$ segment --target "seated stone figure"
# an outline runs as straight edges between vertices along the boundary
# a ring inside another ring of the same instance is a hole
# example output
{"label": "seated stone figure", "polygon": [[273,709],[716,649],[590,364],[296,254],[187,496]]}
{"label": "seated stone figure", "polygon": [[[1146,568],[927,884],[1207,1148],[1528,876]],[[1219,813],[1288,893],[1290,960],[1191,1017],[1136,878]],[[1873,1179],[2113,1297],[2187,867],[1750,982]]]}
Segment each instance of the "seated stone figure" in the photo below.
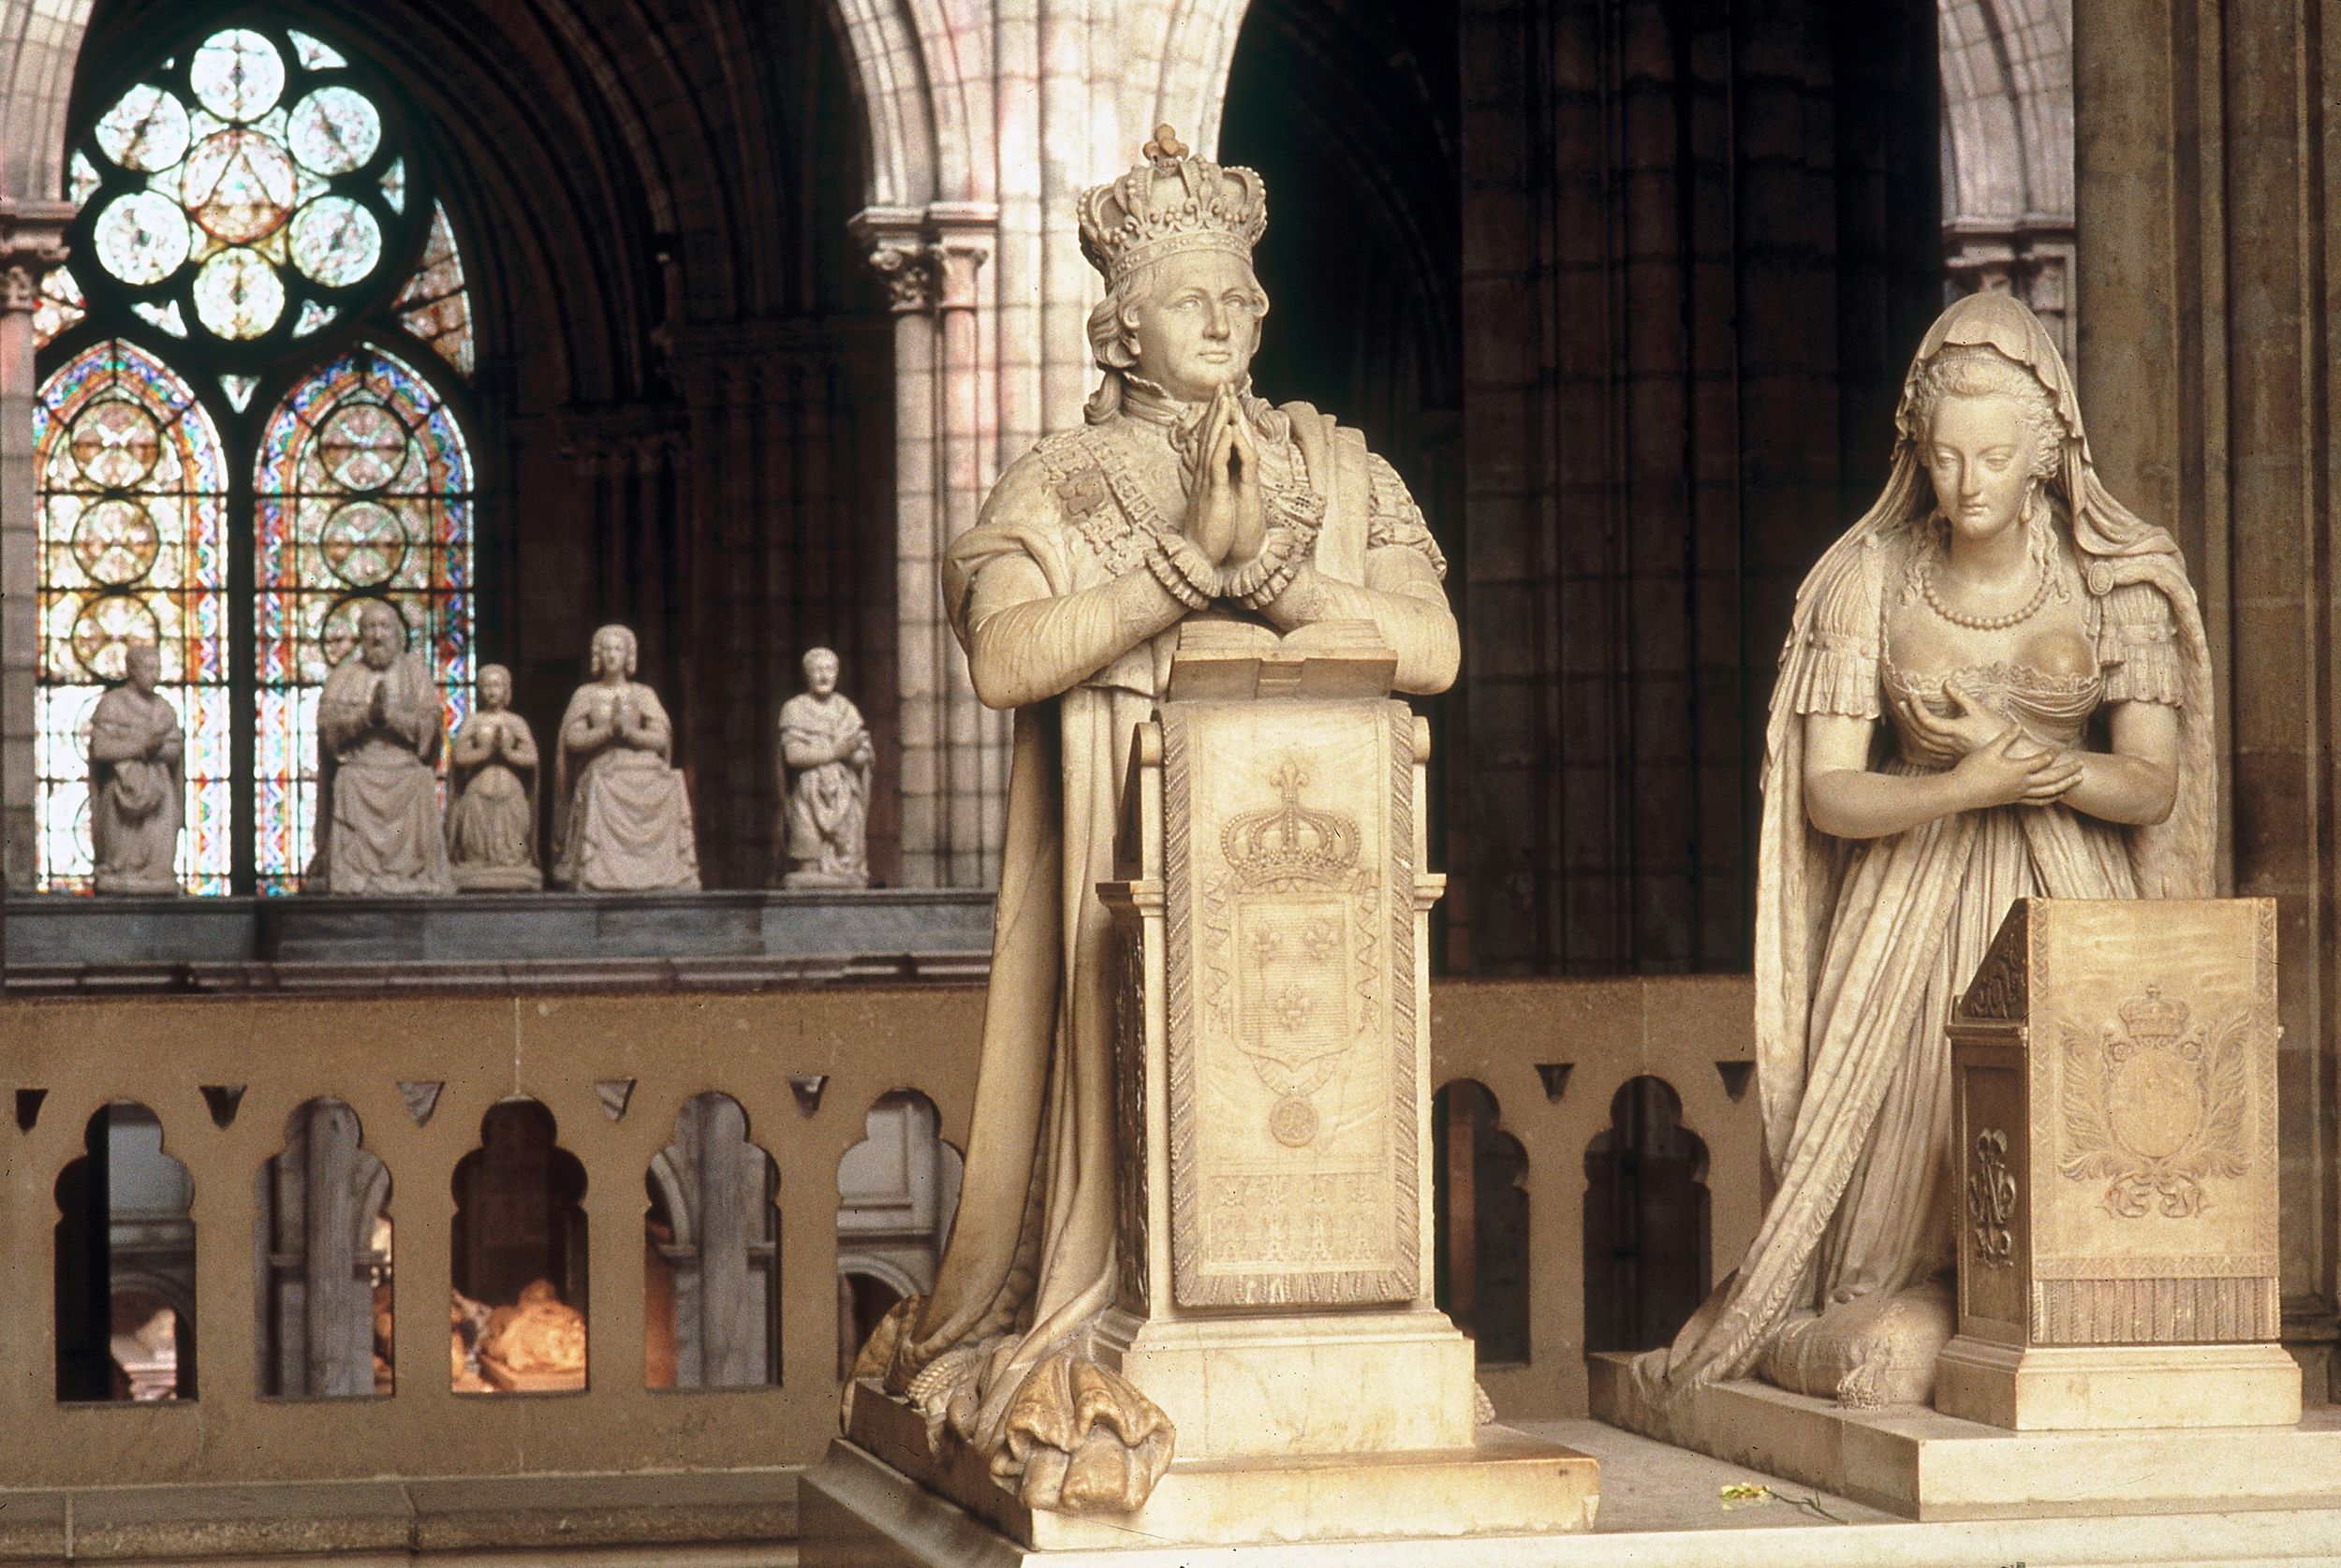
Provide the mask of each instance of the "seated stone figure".
{"label": "seated stone figure", "polygon": [[318,752],[321,772],[317,847],[304,880],[305,890],[338,895],[400,895],[453,893],[438,809],[436,766],[445,729],[440,696],[421,657],[405,652],[404,617],[387,602],[370,599],[359,610],[359,648],[328,676],[318,706]]}
{"label": "seated stone figure", "polygon": [[794,774],[785,820],[789,865],[784,885],[790,887],[859,887],[868,886],[866,830],[874,751],[868,729],[856,704],[835,690],[841,664],[832,650],[816,647],[802,661],[809,691],[789,699],[780,710],[780,745],[785,769]]}
{"label": "seated stone figure", "polygon": [[511,677],[504,666],[489,665],[481,667],[477,682],[479,706],[451,737],[452,793],[447,819],[448,848],[456,885],[465,889],[539,888],[543,880],[537,856],[538,753],[528,722],[510,711]]}
{"label": "seated stone figure", "polygon": [[155,691],[160,670],[159,651],[149,641],[129,646],[125,681],[102,695],[92,711],[90,740],[90,819],[96,891],[102,894],[174,894],[180,890],[173,865],[184,818],[184,734],[177,711]]}
{"label": "seated stone figure", "polygon": [[699,887],[692,813],[685,780],[670,764],[671,724],[654,692],[630,679],[637,667],[637,641],[630,629],[610,624],[596,632],[592,645],[592,681],[575,693],[562,720],[556,758],[553,882],[579,891],[697,890]]}

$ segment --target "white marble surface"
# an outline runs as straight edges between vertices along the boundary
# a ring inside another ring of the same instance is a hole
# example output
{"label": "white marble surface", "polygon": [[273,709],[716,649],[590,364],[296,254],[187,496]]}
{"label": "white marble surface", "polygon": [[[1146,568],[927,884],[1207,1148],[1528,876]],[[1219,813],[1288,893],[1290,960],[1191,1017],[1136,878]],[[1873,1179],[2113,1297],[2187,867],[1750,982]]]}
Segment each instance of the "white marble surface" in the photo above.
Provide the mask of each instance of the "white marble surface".
{"label": "white marble surface", "polygon": [[[887,1477],[866,1458],[832,1459],[805,1473],[800,1511],[803,1568],[2114,1568],[2125,1563],[2183,1568],[2221,1564],[2328,1564],[2341,1560],[2341,1510],[2280,1509],[2182,1515],[2142,1513],[2082,1518],[1913,1522],[1587,1420],[1524,1423],[1524,1430],[1592,1453],[1602,1462],[1603,1498],[1594,1531],[1581,1535],[1200,1549],[1164,1546],[1111,1551],[1037,1553],[1014,1547],[939,1498],[887,1487]],[[1777,1487],[1777,1499],[1727,1507],[1720,1489],[1731,1485]],[[876,1522],[852,1522],[847,1508],[859,1508]]]}

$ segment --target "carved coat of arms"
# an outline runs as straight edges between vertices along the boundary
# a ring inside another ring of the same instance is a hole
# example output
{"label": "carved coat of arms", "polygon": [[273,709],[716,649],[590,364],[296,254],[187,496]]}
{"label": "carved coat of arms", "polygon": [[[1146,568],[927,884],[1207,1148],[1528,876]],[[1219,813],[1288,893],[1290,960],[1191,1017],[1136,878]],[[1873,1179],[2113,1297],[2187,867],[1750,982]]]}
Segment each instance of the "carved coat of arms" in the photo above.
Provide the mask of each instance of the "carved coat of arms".
{"label": "carved coat of arms", "polygon": [[[1344,813],[1304,806],[1299,799],[1309,771],[1298,758],[1287,758],[1269,775],[1281,804],[1234,816],[1224,825],[1221,851],[1229,874],[1206,891],[1206,925],[1231,948],[1236,969],[1232,989],[1223,970],[1210,975],[1209,1004],[1218,1007],[1231,988],[1237,1016],[1229,1035],[1263,1082],[1278,1096],[1268,1121],[1272,1136],[1287,1147],[1304,1147],[1317,1137],[1319,1116],[1311,1097],[1332,1077],[1342,1056],[1357,1044],[1360,1024],[1352,1018],[1352,978],[1361,980],[1369,1018],[1376,1012],[1368,971],[1376,947],[1371,916],[1377,901],[1370,879],[1357,875],[1361,842],[1358,823]],[[1230,894],[1252,894],[1229,910]]]}
{"label": "carved coat of arms", "polygon": [[2120,1024],[2104,1026],[2097,1043],[2069,1024],[2063,1030],[2062,1114],[2066,1149],[2058,1168],[2069,1180],[2107,1182],[2101,1202],[2113,1215],[2135,1219],[2155,1211],[2171,1218],[2193,1218],[2208,1206],[2204,1179],[2241,1177],[2250,1165],[2246,1137],[2251,1086],[2245,1039],[2250,1014],[2241,1011],[2215,1031],[2190,1023],[2190,1007],[2152,987],[2119,1007]]}

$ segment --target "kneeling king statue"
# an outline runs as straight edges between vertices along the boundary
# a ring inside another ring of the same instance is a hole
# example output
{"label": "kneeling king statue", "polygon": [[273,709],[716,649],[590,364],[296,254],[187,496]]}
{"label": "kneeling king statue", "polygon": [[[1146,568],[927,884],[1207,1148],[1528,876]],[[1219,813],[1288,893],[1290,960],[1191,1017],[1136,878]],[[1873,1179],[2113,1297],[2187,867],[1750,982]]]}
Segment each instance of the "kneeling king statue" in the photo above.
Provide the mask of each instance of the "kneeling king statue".
{"label": "kneeling king statue", "polygon": [[1269,303],[1250,262],[1267,218],[1260,177],[1193,154],[1162,126],[1130,172],[1084,195],[1079,214],[1082,249],[1108,286],[1087,327],[1101,379],[1081,427],[1049,435],[1002,476],[975,526],[950,545],[941,568],[944,603],[983,703],[1016,713],[1007,833],[976,1114],[958,1217],[932,1295],[904,1303],[875,1330],[856,1370],[922,1410],[943,1442],[968,1444],[1029,1507],[1124,1513],[1141,1506],[1170,1461],[1171,1420],[1096,1355],[1091,1333],[1115,1294],[1117,1148],[1110,916],[1096,888],[1113,874],[1113,840],[1131,736],[1163,696],[1182,622],[1204,614],[1251,620],[1283,633],[1325,621],[1369,622],[1396,656],[1395,687],[1417,695],[1443,691],[1457,673],[1458,634],[1442,586],[1445,562],[1405,483],[1355,432],[1303,403],[1274,406],[1254,394],[1248,374]]}

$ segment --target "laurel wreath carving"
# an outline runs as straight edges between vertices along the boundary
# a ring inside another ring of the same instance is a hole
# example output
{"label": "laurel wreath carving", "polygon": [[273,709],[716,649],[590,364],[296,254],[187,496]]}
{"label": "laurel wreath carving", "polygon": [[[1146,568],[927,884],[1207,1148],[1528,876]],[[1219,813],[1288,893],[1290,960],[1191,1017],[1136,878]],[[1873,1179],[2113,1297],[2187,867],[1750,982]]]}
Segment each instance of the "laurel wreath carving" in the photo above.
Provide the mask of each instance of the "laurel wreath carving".
{"label": "laurel wreath carving", "polygon": [[[2094,1047],[2083,1033],[2067,1024],[2060,1033],[2065,1072],[2060,1105],[2066,1149],[2057,1167],[2069,1180],[2106,1181],[2101,1202],[2109,1213],[2133,1220],[2154,1211],[2170,1218],[2193,1218],[2210,1205],[2203,1180],[2242,1176],[2249,1165],[2246,1129],[2251,1095],[2245,1036],[2251,1015],[2246,1009],[2229,1019],[2207,1041],[2201,1028],[2165,1042],[2142,1045],[2113,1026],[2105,1027]],[[2122,1136],[2113,1110],[2116,1070],[2122,1062],[2143,1049],[2170,1050],[2190,1075],[2201,1110],[2191,1131],[2178,1147],[2160,1155],[2140,1150]]]}

